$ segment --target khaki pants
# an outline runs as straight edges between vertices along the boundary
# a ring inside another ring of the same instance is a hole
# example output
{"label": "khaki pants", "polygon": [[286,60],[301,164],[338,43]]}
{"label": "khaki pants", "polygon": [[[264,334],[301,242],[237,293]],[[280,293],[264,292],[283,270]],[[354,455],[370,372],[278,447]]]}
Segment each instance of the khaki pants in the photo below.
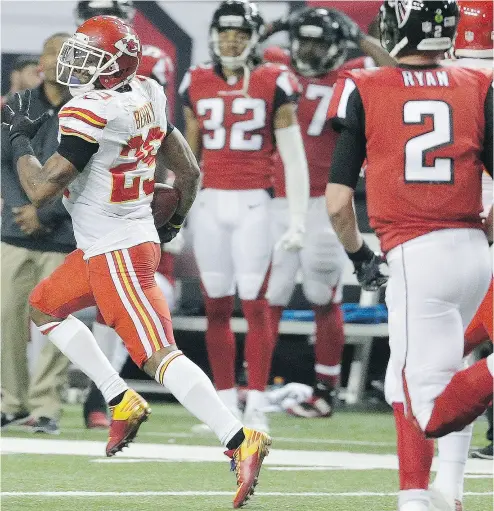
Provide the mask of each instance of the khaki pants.
{"label": "khaki pants", "polygon": [[65,253],[35,251],[2,243],[1,248],[1,365],[2,411],[6,413],[17,413],[26,412],[37,418],[43,416],[56,419],[60,417],[61,405],[60,392],[66,380],[69,361],[51,342],[46,343],[34,365],[34,370],[31,381],[28,374],[27,345],[30,339],[29,326],[29,294],[38,283],[53,272],[64,261]]}

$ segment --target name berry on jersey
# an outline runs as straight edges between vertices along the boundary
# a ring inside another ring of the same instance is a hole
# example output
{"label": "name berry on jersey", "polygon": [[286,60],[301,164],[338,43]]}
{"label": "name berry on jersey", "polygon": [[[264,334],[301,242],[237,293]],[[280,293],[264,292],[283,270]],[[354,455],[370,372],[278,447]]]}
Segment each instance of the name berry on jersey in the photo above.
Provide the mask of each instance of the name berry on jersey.
{"label": "name berry on jersey", "polygon": [[60,133],[64,135],[77,136],[87,141],[98,144],[98,148],[80,174],[69,186],[62,202],[72,217],[77,246],[85,252],[85,259],[109,251],[126,248],[148,241],[159,242],[150,207],[154,189],[154,174],[156,153],[167,131],[166,97],[161,86],[153,80],[138,75],[131,83],[128,92],[118,92],[110,90],[92,92],[72,98],[59,112]]}

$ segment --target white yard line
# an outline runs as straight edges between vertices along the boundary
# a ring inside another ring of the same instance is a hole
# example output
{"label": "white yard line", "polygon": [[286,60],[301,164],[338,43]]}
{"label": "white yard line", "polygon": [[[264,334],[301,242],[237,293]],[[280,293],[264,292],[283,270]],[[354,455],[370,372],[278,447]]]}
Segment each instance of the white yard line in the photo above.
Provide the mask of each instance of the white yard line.
{"label": "white yard line", "polygon": [[[391,442],[359,441],[346,439],[318,438],[311,437],[307,438],[301,437],[282,437],[276,436],[276,441],[289,443],[306,444],[348,445],[378,447],[395,447],[397,443]],[[178,438],[205,438],[209,437],[214,438],[214,433],[172,432],[146,432],[140,431],[139,436],[147,437]],[[87,433],[88,429],[80,428],[63,427],[63,432],[76,433]],[[26,428],[21,426],[10,426],[9,431],[27,432]]]}
{"label": "white yard line", "polygon": [[[398,469],[397,456],[389,454],[369,454],[344,452],[291,450],[277,449],[272,449],[264,465],[296,467],[329,467],[337,469],[389,469],[394,470]],[[84,456],[108,460],[103,455],[105,451],[105,442],[78,440],[63,440],[31,438],[1,437],[0,452],[7,453]],[[225,462],[226,459],[220,447],[167,444],[134,443],[117,457],[107,461],[117,463],[123,459],[165,460],[179,462]],[[492,462],[485,460],[469,459],[467,463],[466,472],[476,474],[492,474],[493,470]]]}
{"label": "white yard line", "polygon": [[[58,492],[1,492],[0,496],[5,497],[29,497],[33,496],[44,497],[130,497],[153,496],[174,496],[181,497],[212,496],[233,496],[234,492],[220,491],[153,491],[131,492],[117,492],[63,491]],[[381,492],[256,492],[256,496],[273,497],[394,497],[398,493],[391,492],[387,493]],[[494,492],[464,492],[468,496],[492,496]]]}

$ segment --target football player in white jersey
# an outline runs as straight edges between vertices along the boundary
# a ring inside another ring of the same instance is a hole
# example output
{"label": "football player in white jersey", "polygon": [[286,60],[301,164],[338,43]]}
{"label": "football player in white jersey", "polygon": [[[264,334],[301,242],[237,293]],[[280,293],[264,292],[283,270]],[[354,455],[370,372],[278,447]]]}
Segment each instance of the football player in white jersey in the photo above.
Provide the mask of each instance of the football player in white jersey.
{"label": "football player in white jersey", "polygon": [[30,297],[33,321],[48,338],[95,382],[110,406],[112,417],[106,454],[111,457],[133,440],[140,426],[150,413],[149,405],[120,378],[100,349],[89,329],[70,313],[96,303],[107,324],[113,327],[123,340],[135,363],[164,386],[194,415],[209,426],[227,448],[236,472],[238,488],[233,507],[240,507],[254,490],[260,468],[271,440],[266,434],[245,428],[219,399],[209,378],[176,347],[167,303],[153,276],[160,257],[160,239],[154,225],[151,206],[155,181],[166,167],[173,169],[176,175],[175,185],[181,198],[175,214],[162,229],[161,239],[168,242],[176,235],[197,193],[199,169],[191,150],[180,133],[166,120],[166,95],[155,81],[136,75],[141,53],[140,40],[132,28],[117,17],[97,16],[84,22],[62,48],[58,58],[58,81],[69,86],[73,97],[60,112],[60,144],[57,152],[42,166],[33,153],[30,141],[45,118],[29,119],[29,92],[17,96],[14,110],[7,108],[3,113],[10,130],[10,139],[21,184],[34,205],[38,206],[63,193],[65,206],[71,215],[78,247],[55,272],[37,286]]}

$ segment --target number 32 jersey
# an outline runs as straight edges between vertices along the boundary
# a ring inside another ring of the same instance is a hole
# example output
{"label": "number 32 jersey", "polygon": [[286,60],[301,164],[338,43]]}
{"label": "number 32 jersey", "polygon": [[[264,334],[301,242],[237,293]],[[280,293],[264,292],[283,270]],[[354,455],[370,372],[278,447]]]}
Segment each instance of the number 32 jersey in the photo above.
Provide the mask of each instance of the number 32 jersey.
{"label": "number 32 jersey", "polygon": [[167,129],[166,98],[162,88],[153,80],[137,76],[130,84],[131,89],[127,93],[108,90],[94,91],[71,99],[59,112],[59,129],[61,135],[77,136],[91,143],[98,144],[98,148],[80,174],[69,186],[64,195],[63,202],[72,219],[77,246],[84,251],[86,259],[109,251],[126,248],[148,241],[159,242],[150,207],[154,188],[155,157]]}
{"label": "number 32 jersey", "polygon": [[380,238],[382,250],[387,251],[402,243],[435,230],[450,228],[482,228],[481,178],[484,166],[483,159],[484,138],[492,127],[492,71],[437,67],[428,68],[384,68],[373,70],[362,70],[343,73],[336,87],[328,115],[337,129],[341,125],[360,134],[365,141],[367,162],[366,175],[367,206],[371,225]]}
{"label": "number 32 jersey", "polygon": [[298,86],[286,67],[275,64],[263,64],[253,69],[248,78],[248,90],[244,91],[244,78],[230,82],[223,76],[220,69],[212,63],[191,68],[185,76],[180,88],[180,93],[186,106],[192,109],[199,124],[202,138],[202,157],[203,187],[208,188],[238,190],[268,188],[272,187],[274,144],[274,117],[277,109],[284,104],[295,101]]}

